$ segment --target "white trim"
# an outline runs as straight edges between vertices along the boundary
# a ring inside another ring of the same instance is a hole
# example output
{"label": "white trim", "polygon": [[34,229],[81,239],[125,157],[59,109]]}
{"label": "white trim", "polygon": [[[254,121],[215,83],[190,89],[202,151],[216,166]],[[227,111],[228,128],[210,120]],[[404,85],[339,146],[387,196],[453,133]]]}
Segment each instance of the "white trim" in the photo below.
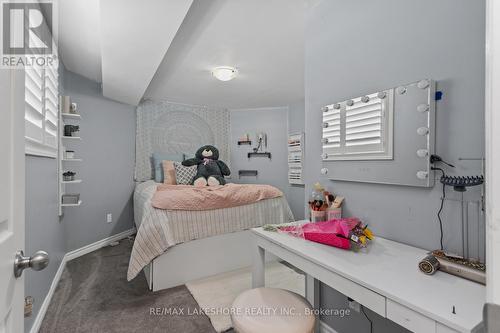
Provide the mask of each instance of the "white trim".
{"label": "white trim", "polygon": [[65,254],[61,261],[61,263],[54,277],[48,292],[42,304],[30,330],[30,333],[37,333],[39,330],[47,310],[60,279],[67,262],[106,246],[116,241],[126,238],[136,232],[136,228],[132,228],[118,234],[111,236]]}
{"label": "white trim", "polygon": [[41,325],[54,293],[61,277],[64,269],[66,265],[66,256],[64,256],[58,269],[54,277],[48,292],[41,306],[33,323],[31,328],[30,333],[37,333]]}
{"label": "white trim", "polygon": [[35,140],[25,137],[25,155],[36,156],[41,157],[56,158],[57,156],[57,148],[48,146],[38,142]]}
{"label": "white trim", "polygon": [[319,332],[322,333],[339,333],[323,321],[319,321]]}
{"label": "white trim", "polygon": [[93,243],[80,248],[69,252],[65,254],[66,261],[70,261],[74,259],[94,251],[106,246],[113,242],[118,241],[127,237],[131,235],[136,232],[136,228],[132,228],[118,234],[111,236]]}

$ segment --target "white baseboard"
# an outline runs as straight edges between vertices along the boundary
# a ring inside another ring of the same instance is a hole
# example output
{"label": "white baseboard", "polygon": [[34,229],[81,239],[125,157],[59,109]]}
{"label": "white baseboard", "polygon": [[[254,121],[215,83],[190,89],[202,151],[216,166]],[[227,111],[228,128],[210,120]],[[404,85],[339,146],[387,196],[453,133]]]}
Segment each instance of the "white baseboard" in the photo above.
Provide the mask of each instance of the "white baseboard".
{"label": "white baseboard", "polygon": [[320,321],[319,326],[319,332],[322,333],[339,333],[333,329],[333,328],[328,325],[323,321]]}
{"label": "white baseboard", "polygon": [[41,306],[30,330],[30,333],[38,333],[40,327],[59,281],[67,262],[106,246],[114,242],[125,238],[135,233],[137,229],[133,228],[106,238],[78,249],[69,252],[62,258],[61,263],[54,277],[48,292]]}
{"label": "white baseboard", "polygon": [[69,252],[65,255],[66,261],[70,261],[74,259],[94,251],[99,249],[112,243],[113,242],[118,241],[127,237],[131,235],[136,232],[136,228],[130,229],[117,234],[98,241],[80,248]]}
{"label": "white baseboard", "polygon": [[41,306],[33,323],[31,328],[30,333],[37,333],[40,328],[42,322],[47,310],[53,295],[66,265],[66,255],[62,259],[58,269],[54,277],[48,292]]}

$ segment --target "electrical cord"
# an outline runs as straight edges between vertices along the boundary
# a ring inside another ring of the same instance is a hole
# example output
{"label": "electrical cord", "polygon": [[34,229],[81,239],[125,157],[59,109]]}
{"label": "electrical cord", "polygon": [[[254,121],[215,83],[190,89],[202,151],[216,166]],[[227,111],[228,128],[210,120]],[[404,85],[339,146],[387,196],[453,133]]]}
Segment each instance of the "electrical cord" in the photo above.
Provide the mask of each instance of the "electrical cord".
{"label": "electrical cord", "polygon": [[373,321],[368,317],[366,313],[363,305],[360,305],[360,307],[361,311],[368,321],[369,321],[370,325],[370,333],[373,333]]}
{"label": "electrical cord", "polygon": [[[440,228],[440,249],[444,251],[443,240],[443,225],[441,217],[441,213],[443,209],[446,195],[445,185],[443,182],[442,187],[442,193],[441,202],[439,210],[437,214],[438,219]],[[441,171],[443,177],[444,177],[445,173],[443,169],[435,167],[433,167],[430,169]]]}

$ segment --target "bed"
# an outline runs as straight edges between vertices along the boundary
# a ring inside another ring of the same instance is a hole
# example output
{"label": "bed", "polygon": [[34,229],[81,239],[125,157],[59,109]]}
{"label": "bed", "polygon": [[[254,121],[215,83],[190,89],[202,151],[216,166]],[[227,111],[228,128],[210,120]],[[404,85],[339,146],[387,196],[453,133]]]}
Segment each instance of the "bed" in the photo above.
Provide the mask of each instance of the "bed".
{"label": "bed", "polygon": [[154,291],[161,290],[213,275],[249,266],[252,262],[250,229],[269,223],[283,223],[293,221],[293,215],[284,196],[262,200],[249,204],[234,207],[206,210],[170,210],[154,208],[151,202],[159,184],[151,180],[137,184],[134,193],[134,216],[137,229],[137,234],[131,256],[127,278],[129,281],[144,271],[149,288]]}

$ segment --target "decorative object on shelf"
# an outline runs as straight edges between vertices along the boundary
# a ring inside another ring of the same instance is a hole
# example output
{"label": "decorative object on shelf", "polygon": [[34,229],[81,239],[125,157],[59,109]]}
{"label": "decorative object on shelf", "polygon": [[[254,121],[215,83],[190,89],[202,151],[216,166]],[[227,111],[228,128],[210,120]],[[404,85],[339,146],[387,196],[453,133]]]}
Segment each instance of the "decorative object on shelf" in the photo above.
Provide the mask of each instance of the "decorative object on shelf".
{"label": "decorative object on shelf", "polygon": [[239,170],[238,173],[239,178],[241,178],[243,176],[250,176],[257,177],[258,173],[258,171],[256,170]]}
{"label": "decorative object on shelf", "polygon": [[76,173],[71,171],[67,171],[63,173],[63,181],[74,181],[75,179],[75,177]]}
{"label": "decorative object on shelf", "polygon": [[302,185],[304,184],[302,176],[303,169],[304,149],[304,133],[290,133],[288,139],[288,179],[290,184],[298,184]]}
{"label": "decorative object on shelf", "polygon": [[251,145],[252,143],[252,142],[248,133],[238,139],[238,145]]}
{"label": "decorative object on shelf", "polygon": [[254,153],[261,152],[263,151],[263,148],[267,148],[267,134],[265,133],[259,133],[256,135],[257,139],[257,143],[258,143],[257,147],[253,148]]}
{"label": "decorative object on shelf", "polygon": [[71,106],[71,101],[70,96],[60,96],[60,105],[61,113],[64,114],[70,114]]}
{"label": "decorative object on shelf", "polygon": [[62,197],[62,204],[65,205],[76,205],[79,203],[80,199],[80,194],[63,194]]}
{"label": "decorative object on shelf", "polygon": [[77,103],[74,103],[74,102],[70,104],[70,106],[69,113],[72,114],[77,114]]}
{"label": "decorative object on shelf", "polygon": [[64,158],[67,159],[74,159],[75,157],[75,152],[72,150],[66,150],[65,153]]}
{"label": "decorative object on shelf", "polygon": [[68,137],[77,136],[72,134],[77,133],[79,132],[79,126],[77,125],[65,125],[64,128],[64,136]]}

